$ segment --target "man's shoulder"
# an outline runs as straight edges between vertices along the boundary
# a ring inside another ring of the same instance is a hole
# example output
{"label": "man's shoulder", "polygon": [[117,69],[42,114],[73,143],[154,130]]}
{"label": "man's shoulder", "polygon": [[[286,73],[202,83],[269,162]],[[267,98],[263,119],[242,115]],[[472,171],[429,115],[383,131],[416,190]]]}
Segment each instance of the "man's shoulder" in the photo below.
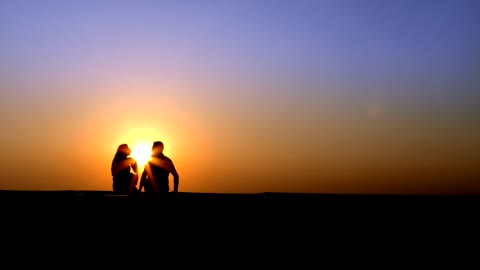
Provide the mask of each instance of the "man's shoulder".
{"label": "man's shoulder", "polygon": [[167,164],[165,165],[172,166],[173,166],[173,162],[169,157],[165,157],[164,162]]}
{"label": "man's shoulder", "polygon": [[167,161],[172,162],[172,161],[168,156],[164,155],[159,155],[161,156],[157,156],[161,159]]}

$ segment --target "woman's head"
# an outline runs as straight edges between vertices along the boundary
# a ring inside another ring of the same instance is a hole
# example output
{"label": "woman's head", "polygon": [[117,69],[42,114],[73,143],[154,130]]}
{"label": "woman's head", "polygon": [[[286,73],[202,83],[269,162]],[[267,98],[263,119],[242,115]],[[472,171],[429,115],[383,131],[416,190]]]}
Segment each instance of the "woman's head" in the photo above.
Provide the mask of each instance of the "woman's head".
{"label": "woman's head", "polygon": [[118,147],[113,159],[111,169],[112,175],[114,175],[121,171],[130,167],[131,162],[125,162],[130,158],[128,157],[131,153],[131,151],[127,144],[120,144]]}
{"label": "woman's head", "polygon": [[117,150],[117,154],[125,154],[123,155],[127,156],[131,154],[131,150],[127,144],[122,144],[118,146]]}

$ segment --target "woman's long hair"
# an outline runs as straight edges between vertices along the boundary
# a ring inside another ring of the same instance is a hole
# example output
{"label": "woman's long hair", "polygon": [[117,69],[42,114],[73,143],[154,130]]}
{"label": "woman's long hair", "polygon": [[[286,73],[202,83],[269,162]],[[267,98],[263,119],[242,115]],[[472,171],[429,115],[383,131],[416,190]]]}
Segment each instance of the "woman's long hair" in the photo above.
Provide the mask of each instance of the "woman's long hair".
{"label": "woman's long hair", "polygon": [[127,162],[127,159],[131,152],[131,151],[127,144],[123,144],[119,145],[112,161],[111,170],[112,176],[116,174],[118,172],[130,166],[129,162]]}

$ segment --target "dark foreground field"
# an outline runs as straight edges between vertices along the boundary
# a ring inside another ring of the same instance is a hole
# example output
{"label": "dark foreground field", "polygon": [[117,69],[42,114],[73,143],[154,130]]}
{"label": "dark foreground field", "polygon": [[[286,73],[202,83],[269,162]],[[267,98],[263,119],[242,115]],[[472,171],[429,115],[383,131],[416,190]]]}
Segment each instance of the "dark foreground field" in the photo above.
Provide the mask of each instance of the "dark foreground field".
{"label": "dark foreground field", "polygon": [[293,240],[320,244],[330,239],[352,239],[358,237],[365,239],[389,240],[424,239],[428,238],[437,241],[475,239],[479,232],[480,196],[416,196],[297,194],[271,193],[251,194],[222,194],[184,193],[172,194],[163,200],[157,202],[148,200],[144,197],[134,199],[102,191],[0,191],[0,204],[3,229],[7,237],[17,238],[23,236],[35,236],[62,237],[70,241],[76,240],[92,239],[92,235],[102,235],[95,242],[109,235],[114,236],[128,235],[133,238],[142,239],[158,236],[193,239],[198,236],[204,239],[228,239],[228,244],[237,243],[231,239],[251,243],[271,243],[277,241],[284,244]]}
{"label": "dark foreground field", "polygon": [[142,195],[137,198],[131,198],[121,195],[115,195],[107,191],[0,191],[0,206],[5,221],[31,218],[36,219],[43,217],[47,220],[61,219],[74,217],[80,220],[90,220],[112,222],[119,220],[135,220],[139,222],[145,219],[156,221],[166,220],[175,218],[199,223],[206,222],[237,220],[244,222],[282,221],[278,226],[300,224],[304,222],[311,224],[343,224],[344,222],[369,223],[396,221],[404,223],[416,223],[432,221],[451,222],[472,222],[477,219],[480,208],[480,196],[457,196],[421,195],[404,196],[396,195],[351,195],[329,194],[279,193],[238,194],[188,193],[182,192],[175,194],[171,193],[162,201],[150,201]]}
{"label": "dark foreground field", "polygon": [[[102,191],[0,191],[1,222],[4,235],[2,241],[11,250],[15,244],[23,252],[26,247],[33,247],[35,252],[42,250],[46,245],[68,250],[83,245],[89,249],[113,247],[128,248],[128,241],[134,241],[135,249],[152,246],[166,250],[177,245],[180,250],[192,249],[207,252],[229,252],[234,248],[236,256],[243,256],[238,250],[253,252],[267,256],[262,252],[272,253],[268,250],[277,250],[291,255],[297,252],[316,252],[321,247],[335,250],[340,254],[349,249],[354,252],[375,252],[384,251],[394,254],[393,249],[416,250],[422,257],[426,248],[436,247],[442,250],[456,250],[465,248],[472,244],[477,246],[479,228],[480,196],[404,196],[266,193],[256,194],[221,194],[187,193],[170,194],[163,202],[150,202],[143,196],[133,199]],[[317,255],[308,255],[310,259]]]}
{"label": "dark foreground field", "polygon": [[435,216],[445,216],[460,215],[465,217],[480,210],[480,196],[470,195],[368,195],[333,194],[284,193],[233,194],[229,193],[191,193],[185,192],[171,193],[161,201],[152,201],[147,199],[143,193],[137,198],[129,198],[123,195],[116,195],[109,191],[16,191],[0,190],[1,211],[11,213],[15,212],[34,213],[42,212],[48,214],[77,214],[86,215],[104,213],[127,213],[133,211],[150,211],[152,206],[162,210],[224,215],[243,215],[243,217],[253,217],[262,214],[303,215],[308,213],[312,216],[327,214],[348,214],[385,215],[392,216],[399,215],[406,218],[428,215]]}

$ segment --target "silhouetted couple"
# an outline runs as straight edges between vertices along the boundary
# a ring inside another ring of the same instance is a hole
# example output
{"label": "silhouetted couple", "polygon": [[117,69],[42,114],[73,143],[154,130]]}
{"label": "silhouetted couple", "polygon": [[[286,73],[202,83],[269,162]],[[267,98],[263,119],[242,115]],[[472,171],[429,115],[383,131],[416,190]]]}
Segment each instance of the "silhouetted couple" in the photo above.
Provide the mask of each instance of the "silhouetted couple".
{"label": "silhouetted couple", "polygon": [[137,190],[138,176],[138,166],[136,161],[130,156],[131,151],[127,144],[121,144],[118,148],[112,163],[111,171],[113,178],[113,190],[115,194],[136,195],[145,189],[145,194],[151,198],[159,198],[163,195],[168,194],[170,190],[169,181],[169,175],[172,174],[173,178],[173,192],[178,192],[179,182],[179,176],[171,159],[163,154],[164,144],[160,141],[154,141],[152,148],[152,154],[150,159],[145,166],[140,181],[139,187]]}

